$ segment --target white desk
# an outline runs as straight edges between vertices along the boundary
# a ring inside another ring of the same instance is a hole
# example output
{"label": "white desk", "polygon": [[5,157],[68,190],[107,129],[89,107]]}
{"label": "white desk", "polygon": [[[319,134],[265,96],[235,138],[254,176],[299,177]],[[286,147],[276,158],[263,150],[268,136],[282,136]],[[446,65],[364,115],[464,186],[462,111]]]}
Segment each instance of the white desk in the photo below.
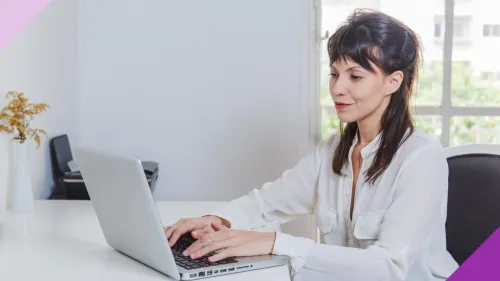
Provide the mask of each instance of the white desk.
{"label": "white desk", "polygon": [[[7,214],[0,222],[0,280],[5,281],[48,280],[48,281],[113,280],[127,281],[174,280],[119,253],[107,245],[103,236],[94,211],[89,201],[36,201],[34,214],[29,215]],[[159,212],[165,224],[175,223],[179,217],[191,217],[203,215],[212,210],[222,202],[158,202]],[[261,280],[290,280],[287,265],[273,268],[210,278],[205,280],[221,281],[236,280],[240,281]]]}

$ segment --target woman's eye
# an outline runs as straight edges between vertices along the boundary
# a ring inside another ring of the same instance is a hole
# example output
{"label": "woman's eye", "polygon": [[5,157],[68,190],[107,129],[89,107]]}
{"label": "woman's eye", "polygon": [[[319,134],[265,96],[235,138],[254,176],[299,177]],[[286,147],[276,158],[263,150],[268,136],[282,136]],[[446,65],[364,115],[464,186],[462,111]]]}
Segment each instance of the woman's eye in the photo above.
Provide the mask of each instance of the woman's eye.
{"label": "woman's eye", "polygon": [[351,75],[351,78],[354,80],[359,80],[363,77],[355,75]]}
{"label": "woman's eye", "polygon": [[330,75],[332,78],[336,78],[337,76],[338,75],[334,73],[330,73]]}

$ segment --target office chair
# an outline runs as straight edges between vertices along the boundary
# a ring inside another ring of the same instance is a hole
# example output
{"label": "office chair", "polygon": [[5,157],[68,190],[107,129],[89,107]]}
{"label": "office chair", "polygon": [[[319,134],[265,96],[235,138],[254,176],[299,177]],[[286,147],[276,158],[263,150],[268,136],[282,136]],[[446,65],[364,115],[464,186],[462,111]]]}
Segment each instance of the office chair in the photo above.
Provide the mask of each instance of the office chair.
{"label": "office chair", "polygon": [[458,264],[462,264],[492,234],[500,227],[500,145],[484,144],[473,144],[446,148],[449,171],[449,185],[446,229],[447,237],[447,248]]}

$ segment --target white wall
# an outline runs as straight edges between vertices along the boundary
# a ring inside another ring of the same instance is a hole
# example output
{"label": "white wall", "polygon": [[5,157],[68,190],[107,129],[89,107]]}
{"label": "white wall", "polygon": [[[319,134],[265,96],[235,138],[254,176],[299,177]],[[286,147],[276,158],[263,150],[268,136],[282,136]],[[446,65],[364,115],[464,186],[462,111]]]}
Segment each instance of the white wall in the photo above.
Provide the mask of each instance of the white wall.
{"label": "white wall", "polygon": [[[156,198],[160,200],[230,200],[279,177],[284,170],[291,167],[312,148],[318,117],[311,109],[314,102],[314,81],[309,80],[317,74],[315,67],[315,24],[313,2],[300,0],[250,1],[216,0],[212,1],[116,0],[55,0],[7,49],[0,52],[0,86],[4,92],[10,89],[22,90],[36,101],[50,103],[51,109],[36,122],[48,131],[50,137],[67,132],[74,145],[96,146],[135,155],[142,159],[158,161],[161,169]],[[45,141],[40,151],[33,152],[31,163],[36,197],[47,198],[52,186],[48,145]],[[311,228],[289,224],[289,232],[309,236]],[[0,161],[1,184],[5,189],[8,162],[2,157]],[[0,155],[7,152],[6,140],[2,138]]]}
{"label": "white wall", "polygon": [[104,1],[79,1],[78,52],[80,126],[78,144],[102,147],[135,155],[142,159],[159,161],[161,170],[156,199],[181,200],[229,200],[278,177],[284,169],[292,167],[304,153],[310,140],[308,131],[310,114],[308,101],[312,91],[307,91],[309,60],[303,56],[313,44],[312,39],[303,36],[310,34],[311,20],[308,8],[312,7],[312,1],[295,0],[255,1],[169,1],[159,0],[137,1],[110,0]]}
{"label": "white wall", "polygon": [[[53,0],[51,4],[42,12],[4,49],[0,51],[0,109],[6,105],[5,94],[10,90],[24,91],[27,97],[36,102],[45,102],[51,105],[49,111],[38,117],[34,123],[34,127],[46,129],[50,137],[63,132],[76,133],[76,98],[76,22],[77,9],[76,0]],[[36,152],[34,144],[30,144],[30,162],[32,173],[32,180],[35,196],[39,198],[46,198],[51,190],[52,180],[48,144],[48,139],[43,138],[42,147]],[[10,148],[9,137],[0,134],[0,210],[6,204],[5,197],[9,178],[9,154]]]}
{"label": "white wall", "polygon": [[[159,0],[137,1],[110,0],[102,1],[79,1],[78,32],[79,115],[79,133],[75,145],[95,146],[134,155],[141,159],[158,161],[160,165],[160,178],[155,196],[159,200],[230,200],[279,177],[285,169],[290,168],[311,149],[318,125],[318,116],[312,108],[316,100],[313,77],[318,77],[314,62],[319,62],[318,49],[314,49],[317,22],[314,16],[313,1],[293,0],[273,0],[238,1],[226,0],[200,1],[169,1]],[[283,226],[284,231],[297,235],[313,237],[313,222],[307,218]]]}

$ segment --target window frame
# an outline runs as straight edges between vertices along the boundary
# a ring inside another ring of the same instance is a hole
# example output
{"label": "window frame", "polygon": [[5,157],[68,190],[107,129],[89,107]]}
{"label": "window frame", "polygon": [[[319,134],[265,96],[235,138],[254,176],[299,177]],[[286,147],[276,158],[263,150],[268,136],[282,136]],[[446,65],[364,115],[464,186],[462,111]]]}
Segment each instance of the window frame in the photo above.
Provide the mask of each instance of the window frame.
{"label": "window frame", "polygon": [[[440,141],[444,147],[450,146],[451,134],[451,118],[459,116],[496,117],[500,117],[500,107],[458,106],[453,106],[452,101],[452,66],[454,21],[454,4],[455,0],[445,0],[444,21],[441,25],[441,34],[443,42],[443,73],[442,96],[441,104],[437,106],[415,106],[411,109],[414,116],[441,116],[442,123]],[[334,108],[330,106],[325,106],[321,105],[321,108],[326,111],[328,116],[335,116],[336,112]]]}

